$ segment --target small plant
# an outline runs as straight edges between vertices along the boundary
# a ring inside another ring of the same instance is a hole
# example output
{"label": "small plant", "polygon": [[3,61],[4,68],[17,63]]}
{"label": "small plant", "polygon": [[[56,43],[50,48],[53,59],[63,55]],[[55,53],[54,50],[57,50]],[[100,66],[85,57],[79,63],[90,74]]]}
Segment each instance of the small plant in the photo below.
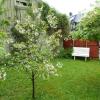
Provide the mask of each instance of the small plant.
{"label": "small plant", "polygon": [[72,55],[72,48],[66,48],[68,49],[61,48],[58,55],[59,58],[71,58],[72,57],[71,53]]}

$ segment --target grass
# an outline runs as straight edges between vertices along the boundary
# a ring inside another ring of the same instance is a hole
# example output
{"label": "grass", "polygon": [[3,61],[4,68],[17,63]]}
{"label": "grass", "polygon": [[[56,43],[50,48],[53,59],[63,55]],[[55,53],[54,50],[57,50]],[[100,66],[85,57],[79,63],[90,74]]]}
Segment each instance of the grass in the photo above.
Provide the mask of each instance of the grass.
{"label": "grass", "polygon": [[[89,61],[85,62],[81,60],[76,60],[76,61],[65,59],[58,59],[55,61],[59,61],[63,63],[63,68],[58,71],[59,72],[59,76],[57,77],[53,77],[48,80],[37,79],[36,82],[36,100],[100,100],[100,61]],[[26,73],[22,70],[20,69],[18,70],[14,68],[5,69],[7,70],[7,79],[4,81],[0,81],[0,100],[31,100],[31,92],[32,90],[31,81]]]}

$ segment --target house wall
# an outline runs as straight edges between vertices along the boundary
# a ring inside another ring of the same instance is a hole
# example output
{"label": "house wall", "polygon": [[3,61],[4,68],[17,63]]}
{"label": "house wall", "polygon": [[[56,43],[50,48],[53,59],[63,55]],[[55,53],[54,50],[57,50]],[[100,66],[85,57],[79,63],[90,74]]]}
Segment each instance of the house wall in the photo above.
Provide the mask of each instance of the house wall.
{"label": "house wall", "polygon": [[6,0],[3,5],[2,7],[3,7],[5,11],[0,17],[2,19],[6,19],[13,20],[15,17],[15,11],[14,7],[15,3],[15,0]]}
{"label": "house wall", "polygon": [[[5,11],[0,17],[0,19],[6,19],[4,18],[14,21],[12,20],[19,19],[17,20],[22,20],[24,16],[25,18],[26,14],[26,10],[28,6],[29,5],[26,5],[28,1],[29,0],[6,0],[3,6],[3,7],[5,10]],[[32,2],[33,1],[35,0],[30,0],[31,4]]]}

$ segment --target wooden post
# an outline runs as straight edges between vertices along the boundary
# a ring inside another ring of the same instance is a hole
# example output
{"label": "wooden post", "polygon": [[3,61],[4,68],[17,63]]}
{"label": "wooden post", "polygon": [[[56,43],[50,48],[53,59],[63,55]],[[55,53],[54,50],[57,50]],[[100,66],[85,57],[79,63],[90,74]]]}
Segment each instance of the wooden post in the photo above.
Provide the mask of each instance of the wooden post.
{"label": "wooden post", "polygon": [[75,57],[74,55],[74,59],[75,61]]}
{"label": "wooden post", "polygon": [[73,41],[73,48],[74,46],[74,39]]}
{"label": "wooden post", "polygon": [[87,46],[87,40],[85,40],[86,42],[86,48]]}
{"label": "wooden post", "polygon": [[87,57],[85,57],[85,61],[87,61]]}

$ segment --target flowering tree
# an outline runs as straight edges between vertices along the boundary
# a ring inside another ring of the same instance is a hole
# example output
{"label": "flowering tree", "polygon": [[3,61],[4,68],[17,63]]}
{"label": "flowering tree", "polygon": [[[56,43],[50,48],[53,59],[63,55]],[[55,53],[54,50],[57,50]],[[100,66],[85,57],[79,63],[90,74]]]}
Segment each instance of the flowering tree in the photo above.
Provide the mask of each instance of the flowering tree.
{"label": "flowering tree", "polygon": [[[33,11],[32,14],[33,14],[32,16],[28,16],[22,21],[17,21],[15,26],[16,27],[12,28],[12,33],[11,38],[12,36],[12,42],[10,44],[10,50],[11,56],[14,62],[12,63],[22,66],[31,76],[33,88],[33,95],[32,93],[33,98],[35,97],[34,92],[34,82],[36,77],[48,78],[51,74],[52,75],[58,76],[57,71],[57,66],[60,67],[62,66],[59,62],[56,67],[51,63],[52,59],[57,55],[57,48],[59,45],[59,38],[62,36],[57,33],[61,32],[58,30],[56,33],[49,36],[46,32],[47,27],[45,21],[44,22],[41,18],[41,9],[35,8],[37,9],[31,10]],[[50,24],[54,26],[52,27],[57,27],[53,25],[56,25],[57,23],[58,22],[54,21],[54,17],[49,15],[50,17]]]}

